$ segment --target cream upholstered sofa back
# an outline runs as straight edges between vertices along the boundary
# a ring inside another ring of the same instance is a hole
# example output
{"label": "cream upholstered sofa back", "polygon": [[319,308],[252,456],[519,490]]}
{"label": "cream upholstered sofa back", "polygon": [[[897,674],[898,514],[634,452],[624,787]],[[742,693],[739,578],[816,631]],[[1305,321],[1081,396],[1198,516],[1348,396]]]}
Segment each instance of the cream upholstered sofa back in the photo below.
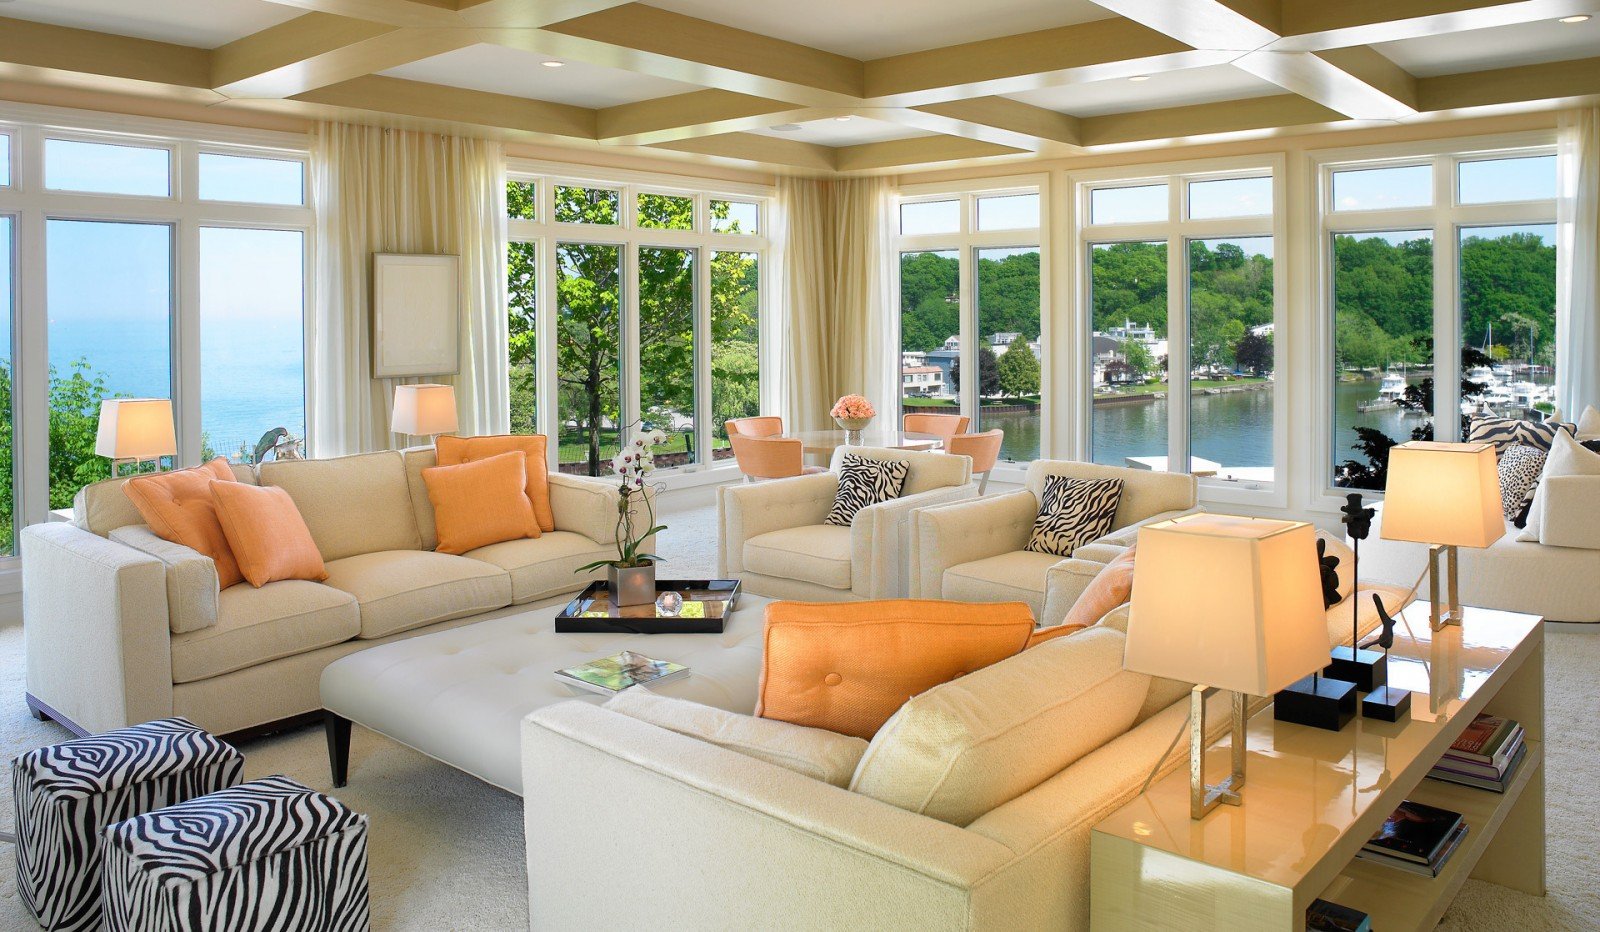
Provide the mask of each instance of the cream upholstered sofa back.
{"label": "cream upholstered sofa back", "polygon": [[[132,476],[101,480],[84,487],[74,495],[74,524],[104,538],[118,528],[145,524],[145,520],[127,496],[123,487]],[[230,464],[236,479],[247,484],[258,484],[253,467],[245,464]]]}
{"label": "cream upholstered sofa back", "polygon": [[283,488],[295,502],[325,562],[379,551],[423,550],[423,541],[407,478],[406,462],[399,451],[385,451],[325,459],[275,461],[262,464],[258,470],[259,484]]}
{"label": "cream upholstered sofa back", "polygon": [[852,455],[880,461],[905,461],[908,465],[908,473],[900,497],[952,486],[964,486],[971,481],[971,457],[955,456],[939,452],[915,451],[885,448],[840,446],[834,450],[830,463],[830,471],[838,473],[845,455]]}
{"label": "cream upholstered sofa back", "polygon": [[1166,512],[1186,511],[1197,506],[1198,481],[1188,474],[1140,470],[1063,460],[1038,460],[1028,465],[1024,482],[1026,488],[1041,500],[1047,477],[1056,475],[1082,479],[1117,478],[1123,481],[1122,495],[1113,527],[1120,528]]}

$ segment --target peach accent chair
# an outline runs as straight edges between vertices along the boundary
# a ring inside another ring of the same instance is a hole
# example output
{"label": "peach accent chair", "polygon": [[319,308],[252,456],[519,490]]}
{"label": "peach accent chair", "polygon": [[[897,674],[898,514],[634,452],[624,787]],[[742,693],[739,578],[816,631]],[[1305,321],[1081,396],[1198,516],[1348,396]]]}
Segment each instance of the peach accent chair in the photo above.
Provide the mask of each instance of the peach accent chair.
{"label": "peach accent chair", "polygon": [[971,421],[968,417],[960,415],[908,413],[903,416],[902,430],[908,433],[919,433],[939,435],[948,443],[950,438],[967,432]]}
{"label": "peach accent chair", "polygon": [[785,478],[827,471],[822,467],[806,467],[803,462],[803,443],[800,439],[782,437],[783,427],[782,419],[774,415],[726,420],[725,426],[736,461],[747,482],[763,479]]}
{"label": "peach accent chair", "polygon": [[[979,602],[1023,601],[1032,607],[1042,627],[1059,624],[1100,569],[1134,543],[1140,526],[1197,510],[1197,480],[1191,475],[1059,460],[1039,460],[1028,465],[1022,490],[924,509],[914,516],[910,547],[911,597]],[[1054,475],[1086,479],[1117,478],[1123,480],[1122,496],[1110,533],[1063,556],[1026,550],[1041,503],[1047,477]]]}
{"label": "peach accent chair", "polygon": [[977,493],[980,497],[985,494],[990,475],[997,462],[1004,438],[1004,431],[999,428],[982,433],[976,434],[959,434],[945,441],[945,453],[968,456],[973,460],[972,470],[974,477],[981,476]]}
{"label": "peach accent chair", "polygon": [[[745,591],[772,598],[814,601],[837,601],[904,597],[908,584],[907,554],[915,509],[965,500],[974,496],[969,459],[938,452],[847,446],[836,449],[828,472],[753,484],[729,484],[718,488],[718,533],[717,576],[742,579]],[[848,527],[825,524],[838,490],[838,472],[844,456],[852,454],[866,459],[906,461],[909,469],[899,497],[862,508]]]}

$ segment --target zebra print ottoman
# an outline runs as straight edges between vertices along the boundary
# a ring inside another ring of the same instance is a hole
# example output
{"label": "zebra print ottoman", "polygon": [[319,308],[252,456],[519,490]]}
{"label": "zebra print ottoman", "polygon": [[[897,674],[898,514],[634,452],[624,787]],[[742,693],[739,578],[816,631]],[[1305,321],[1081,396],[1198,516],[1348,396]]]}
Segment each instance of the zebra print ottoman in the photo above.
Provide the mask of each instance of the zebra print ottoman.
{"label": "zebra print ottoman", "polygon": [[132,816],[237,784],[241,778],[243,755],[181,717],[151,722],[31,751],[13,760],[12,775],[18,841],[16,845],[18,887],[25,904],[45,930],[85,930],[101,927],[100,870],[102,829]]}
{"label": "zebra print ottoman", "polygon": [[371,926],[367,876],[367,819],[336,800],[283,776],[270,776],[120,822],[105,830],[102,886],[106,928],[110,932],[198,932],[205,930],[236,932],[362,932]]}

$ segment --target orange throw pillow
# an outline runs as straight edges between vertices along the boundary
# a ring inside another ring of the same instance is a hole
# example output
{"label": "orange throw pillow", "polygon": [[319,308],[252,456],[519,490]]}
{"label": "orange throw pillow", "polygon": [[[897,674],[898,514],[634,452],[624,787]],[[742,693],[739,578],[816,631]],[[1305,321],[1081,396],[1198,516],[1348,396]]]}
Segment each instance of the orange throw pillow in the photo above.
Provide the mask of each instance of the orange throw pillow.
{"label": "orange throw pillow", "polygon": [[522,451],[526,457],[526,494],[532,505],[539,529],[547,533],[555,530],[549,492],[547,448],[547,438],[542,435],[494,435],[466,438],[451,436],[442,436],[436,439],[436,453],[439,466],[451,466],[479,460],[513,451]]}
{"label": "orange throw pillow", "polygon": [[437,552],[458,555],[491,544],[515,539],[540,537],[540,531],[532,505],[525,492],[525,455],[519,450],[465,463],[424,469],[422,475],[434,509],[438,534]]}
{"label": "orange throw pillow", "polygon": [[758,693],[757,715],[870,740],[885,722],[912,696],[1021,652],[1035,627],[1032,611],[1025,603],[970,603],[910,599],[869,602],[837,603],[773,602],[766,609],[763,668]]}
{"label": "orange throw pillow", "polygon": [[1135,548],[1131,547],[1106,564],[1091,581],[1069,611],[1062,625],[1094,626],[1110,611],[1128,602],[1131,598],[1134,573]]}
{"label": "orange throw pillow", "polygon": [[257,589],[273,581],[297,579],[321,581],[327,578],[324,562],[307,526],[294,501],[286,491],[278,487],[249,485],[244,483],[214,481],[211,486],[218,517],[245,580]]}
{"label": "orange throw pillow", "polygon": [[235,477],[225,458],[219,457],[201,466],[132,478],[122,485],[126,495],[155,534],[163,539],[186,546],[212,559],[215,563],[220,587],[226,588],[241,582],[244,578],[219,521],[211,488],[212,481],[235,482]]}

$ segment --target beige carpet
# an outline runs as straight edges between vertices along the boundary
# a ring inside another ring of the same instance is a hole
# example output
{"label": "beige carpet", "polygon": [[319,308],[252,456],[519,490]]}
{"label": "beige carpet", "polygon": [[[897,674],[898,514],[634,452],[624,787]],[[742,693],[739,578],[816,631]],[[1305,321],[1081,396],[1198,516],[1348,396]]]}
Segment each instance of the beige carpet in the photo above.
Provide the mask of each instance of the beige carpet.
{"label": "beige carpet", "polygon": [[[352,782],[337,795],[371,819],[371,883],[376,930],[511,930],[528,928],[520,800],[357,727],[352,750]],[[1550,630],[1547,644],[1549,895],[1541,899],[1471,880],[1439,928],[1462,932],[1600,929],[1600,820],[1595,814],[1600,805],[1600,706],[1593,683],[1600,666],[1600,628]],[[59,727],[32,720],[23,704],[23,641],[21,628],[0,629],[0,757],[7,761],[22,751],[68,737]],[[322,790],[330,790],[323,737],[319,728],[244,744],[247,778],[281,772]],[[704,506],[665,515],[664,551],[673,577],[710,575],[714,559],[713,507]],[[12,851],[0,842],[0,930],[36,929],[17,896]],[[0,830],[13,826],[9,778],[0,781]]]}

